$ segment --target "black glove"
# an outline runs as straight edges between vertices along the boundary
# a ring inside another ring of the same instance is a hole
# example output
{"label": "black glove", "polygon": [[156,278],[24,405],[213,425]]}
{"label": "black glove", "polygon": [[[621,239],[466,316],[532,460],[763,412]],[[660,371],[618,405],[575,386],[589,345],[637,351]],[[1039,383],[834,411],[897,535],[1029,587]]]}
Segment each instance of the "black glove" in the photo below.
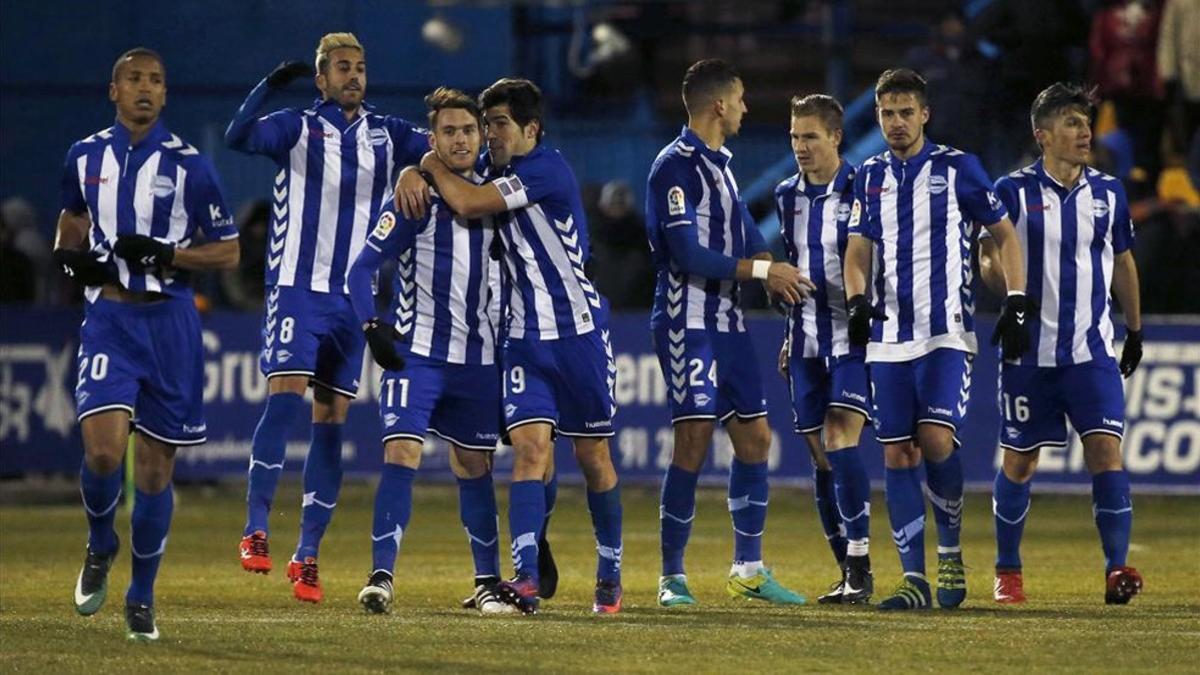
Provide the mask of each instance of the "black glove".
{"label": "black glove", "polygon": [[991,345],[1000,344],[1003,360],[1017,360],[1031,347],[1028,325],[1034,318],[1037,307],[1024,293],[1015,293],[1007,296],[1004,302],[1003,308],[991,338]]}
{"label": "black glove", "polygon": [[864,294],[857,294],[847,300],[848,320],[848,338],[851,346],[865,346],[870,340],[872,318],[885,322],[887,318],[882,310],[872,306]]}
{"label": "black glove", "polygon": [[163,267],[171,265],[175,254],[175,246],[171,244],[162,242],[146,235],[120,235],[113,248],[114,253],[136,267],[140,268]]}
{"label": "black glove", "polygon": [[315,69],[313,65],[309,63],[301,61],[283,61],[267,76],[266,81],[268,86],[273,89],[282,89],[296,79],[305,76],[311,77],[315,75]]}
{"label": "black glove", "polygon": [[364,324],[363,329],[374,361],[385,370],[394,371],[404,370],[405,361],[398,353],[395,346],[395,341],[400,337],[393,325],[381,323],[377,317],[371,319]]}
{"label": "black glove", "polygon": [[1129,329],[1127,333],[1122,351],[1119,367],[1120,373],[1127,378],[1132,375],[1139,365],[1143,355],[1143,338],[1142,331]]}
{"label": "black glove", "polygon": [[101,262],[89,251],[74,249],[55,249],[52,255],[53,259],[61,268],[65,275],[85,286],[97,286],[105,284],[111,280],[109,268]]}

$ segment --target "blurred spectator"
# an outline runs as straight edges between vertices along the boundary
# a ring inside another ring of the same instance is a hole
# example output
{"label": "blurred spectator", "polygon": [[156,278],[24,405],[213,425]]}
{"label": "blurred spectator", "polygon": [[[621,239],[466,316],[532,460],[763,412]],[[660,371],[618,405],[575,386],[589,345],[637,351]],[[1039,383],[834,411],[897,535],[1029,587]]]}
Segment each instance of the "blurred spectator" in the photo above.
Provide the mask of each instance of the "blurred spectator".
{"label": "blurred spectator", "polygon": [[607,297],[614,310],[648,309],[652,303],[655,280],[642,216],[635,208],[635,195],[630,185],[621,179],[604,184],[596,204],[595,212],[590,221],[596,285],[601,293]]}
{"label": "blurred spectator", "polygon": [[256,312],[262,309],[265,289],[266,251],[271,210],[269,202],[265,200],[256,200],[244,204],[236,216],[239,230],[240,261],[237,268],[223,271],[220,277],[221,290],[227,301],[235,308]]}
{"label": "blurred spectator", "polygon": [[1101,97],[1114,103],[1118,127],[1130,131],[1134,144],[1135,173],[1130,176],[1135,181],[1154,184],[1161,166],[1161,135],[1164,92],[1156,70],[1156,49],[1159,31],[1160,4],[1155,0],[1118,0],[1101,9],[1094,16],[1089,40],[1090,80],[1096,84]]}
{"label": "blurred spectator", "polygon": [[29,300],[44,303],[50,299],[56,271],[51,258],[51,246],[42,235],[38,226],[35,210],[28,200],[22,197],[11,197],[0,204],[0,217],[4,221],[11,249],[22,254],[29,264],[27,284],[33,289],[33,295]]}
{"label": "blurred spectator", "polygon": [[1167,90],[1167,103],[1181,108],[1174,124],[1177,147],[1186,151],[1200,127],[1200,0],[1167,0],[1162,13],[1157,52],[1157,62],[1158,72]]}
{"label": "blurred spectator", "polygon": [[33,302],[35,295],[35,282],[34,265],[28,256],[16,246],[17,231],[11,227],[2,209],[0,211],[0,302],[27,303]]}
{"label": "blurred spectator", "polygon": [[907,66],[921,73],[927,80],[929,87],[930,120],[926,127],[927,135],[936,142],[978,154],[988,150],[980,144],[981,134],[969,125],[963,124],[963,120],[980,120],[986,115],[985,105],[989,84],[987,76],[988,65],[973,43],[967,41],[966,26],[960,14],[952,13],[944,16],[930,35],[930,44],[911,49],[903,61]]}

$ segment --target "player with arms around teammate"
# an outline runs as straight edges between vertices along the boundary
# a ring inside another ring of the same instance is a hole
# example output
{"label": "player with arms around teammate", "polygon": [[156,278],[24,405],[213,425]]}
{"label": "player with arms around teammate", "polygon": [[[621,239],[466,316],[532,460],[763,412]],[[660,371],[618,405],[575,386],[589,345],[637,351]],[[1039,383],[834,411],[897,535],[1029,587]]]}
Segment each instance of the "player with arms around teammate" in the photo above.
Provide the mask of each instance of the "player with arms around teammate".
{"label": "player with arms around teammate", "polygon": [[[454,214],[436,195],[426,218],[415,220],[399,216],[388,198],[362,251],[350,269],[349,280],[354,309],[376,362],[383,368],[380,402],[385,462],[376,497],[372,541],[374,567],[358,599],[369,612],[384,613],[391,609],[394,562],[412,510],[412,487],[427,432],[451,442],[451,467],[459,482],[461,520],[467,532],[475,564],[473,605],[486,614],[511,612],[513,608],[496,598],[493,587],[499,582],[498,527],[490,458],[499,438],[500,376],[495,359],[494,324],[498,319],[498,267],[489,256],[494,231],[490,222],[469,222]],[[441,87],[426,97],[433,149],[460,179],[479,184],[483,179],[474,172],[482,140],[482,117],[475,101],[460,91]],[[372,279],[385,259],[398,259],[396,293],[388,320],[378,318],[372,292]]]}
{"label": "player with arms around teammate", "polygon": [[[985,225],[996,241],[1009,293],[992,341],[1003,340],[1003,353],[1016,358],[1028,348],[1023,266],[1012,226],[976,156],[925,139],[924,126],[930,116],[923,77],[908,69],[885,70],[876,84],[877,119],[889,150],[866,161],[857,171],[844,270],[848,312],[848,334],[851,345],[866,345],[876,437],[884,448],[889,516],[904,575],[895,592],[878,605],[884,610],[929,608],[933,599],[925,572],[924,530],[925,506],[918,472],[923,460],[926,470],[926,493],[933,505],[938,534],[938,604],[945,609],[959,606],[966,597],[966,581],[960,542],[964,475],[955,432],[967,410],[972,360],[978,346],[973,331],[974,300],[969,255],[975,224]],[[872,302],[865,297],[874,254]]]}
{"label": "player with arms around teammate", "polygon": [[795,432],[804,436],[812,453],[817,510],[843,577],[818,599],[819,603],[867,603],[874,590],[869,558],[870,481],[857,447],[865,421],[869,419],[869,385],[864,361],[865,349],[848,343],[842,259],[847,243],[847,227],[853,200],[854,168],[840,158],[838,148],[842,139],[843,107],[831,96],[819,94],[792,98],[790,140],[800,172],[780,183],[775,192],[783,240],[790,261],[816,286],[808,301],[792,306],[778,366],[790,384]]}
{"label": "player with arms around teammate", "polygon": [[364,48],[351,33],[330,33],[317,46],[315,83],[322,97],[307,110],[285,109],[257,117],[271,97],[295,78],[313,75],[313,67],[301,62],[285,62],[254,88],[225,132],[227,145],[238,151],[271,157],[279,168],[274,184],[274,208],[267,254],[267,295],[260,366],[268,379],[268,401],[254,434],[248,479],[247,518],[239,550],[243,569],[266,574],[273,568],[268,547],[268,518],[284,460],[287,434],[305,408],[303,393],[313,385],[311,445],[304,468],[300,543],[286,570],[296,599],[318,603],[322,597],[317,566],[319,544],[334,509],[340,487],[342,428],[361,373],[364,339],[350,302],[346,274],[365,242],[371,219],[380,207],[399,168],[416,162],[429,145],[424,133],[399,117],[378,115],[363,103],[367,77]]}
{"label": "player with arms around teammate", "polygon": [[646,228],[657,272],[657,291],[651,321],[658,358],[668,385],[674,435],[673,458],[664,479],[660,507],[662,566],[658,598],[661,606],[691,605],[697,602],[687,585],[683,559],[694,516],[696,482],[708,452],[716,420],[726,423],[734,450],[727,493],[734,533],[734,558],[726,589],[730,595],[783,604],[803,604],[806,599],[780,585],[763,564],[762,545],[768,498],[767,458],[771,439],[761,378],[752,355],[753,349],[739,304],[739,282],[758,279],[790,305],[799,303],[811,286],[791,263],[773,262],[764,242],[739,195],[725,142],[737,133],[746,110],[743,81],[732,65],[715,58],[694,63],[683,78],[682,95],[689,121],[680,135],[659,153],[648,175]]}
{"label": "player with arms around teammate", "polygon": [[[1138,275],[1132,252],[1134,233],[1126,196],[1120,180],[1086,166],[1091,157],[1090,96],[1078,86],[1057,83],[1040,92],[1031,108],[1033,133],[1044,154],[1039,161],[996,182],[996,192],[1014,218],[1029,274],[1027,292],[1035,304],[1030,321],[1032,351],[1018,358],[1005,358],[1001,371],[1000,398],[1004,422],[1000,437],[1005,459],[995,478],[993,498],[997,545],[994,599],[1002,604],[1025,602],[1019,547],[1030,504],[1030,488],[1041,447],[1066,447],[1066,419],[1081,436],[1085,462],[1093,478],[1093,511],[1105,557],[1106,603],[1125,604],[1142,589],[1140,572],[1126,564],[1132,520],[1129,478],[1122,464],[1121,447],[1125,408],[1121,377],[1132,375],[1143,355]],[[1008,289],[994,241],[986,237],[981,243],[981,273],[988,287],[1001,294]],[[1112,347],[1114,333],[1110,315],[1109,288],[1120,303],[1128,329],[1119,365]]]}
{"label": "player with arms around teammate", "polygon": [[544,140],[542,92],[529,80],[502,78],[479,95],[487,129],[488,153],[494,179],[478,186],[457,176],[436,153],[427,153],[421,163],[443,199],[459,215],[472,219],[493,215],[501,219],[499,230],[505,250],[507,326],[502,352],[505,426],[515,450],[509,516],[515,577],[497,586],[497,592],[525,613],[535,613],[539,604],[538,541],[547,513],[544,479],[552,462],[554,434],[570,437],[587,486],[587,499],[597,543],[598,562],[593,611],[604,614],[619,612],[622,598],[620,568],[622,551],[620,490],[607,439],[613,435],[615,366],[608,338],[606,300],[597,292],[584,269],[591,253],[587,225],[576,178],[560,152]]}
{"label": "player with arms around teammate", "polygon": [[[189,282],[189,271],[236,267],[239,257],[237,235],[212,164],[193,147],[169,131],[159,117],[166,100],[165,69],[161,56],[149,49],[136,48],[122,54],[114,65],[108,97],[116,107],[116,124],[73,144],[67,155],[62,182],[61,203],[54,257],[67,274],[86,286],[85,320],[81,328],[76,399],[85,455],[81,471],[81,491],[90,529],[86,557],[74,590],[75,608],[83,616],[97,613],[106,599],[108,573],[120,547],[113,525],[123,483],[120,469],[132,427],[135,432],[135,496],[131,522],[132,579],[124,602],[129,639],[154,642],[159,636],[154,617],[154,582],[165,548],[174,505],[171,480],[177,448],[205,443],[206,424],[203,407],[204,373],[200,323]],[[193,241],[201,233],[206,243]]]}

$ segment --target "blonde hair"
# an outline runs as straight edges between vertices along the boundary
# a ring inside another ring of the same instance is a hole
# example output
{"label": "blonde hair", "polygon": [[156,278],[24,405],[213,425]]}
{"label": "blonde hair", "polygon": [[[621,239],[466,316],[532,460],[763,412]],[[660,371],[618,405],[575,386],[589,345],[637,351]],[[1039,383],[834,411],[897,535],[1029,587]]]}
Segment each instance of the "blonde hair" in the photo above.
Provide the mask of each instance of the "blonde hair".
{"label": "blonde hair", "polygon": [[340,48],[351,48],[359,50],[365,56],[365,50],[354,34],[347,32],[325,34],[319,41],[315,55],[315,67],[318,72],[324,72],[329,64],[329,54],[333,51]]}

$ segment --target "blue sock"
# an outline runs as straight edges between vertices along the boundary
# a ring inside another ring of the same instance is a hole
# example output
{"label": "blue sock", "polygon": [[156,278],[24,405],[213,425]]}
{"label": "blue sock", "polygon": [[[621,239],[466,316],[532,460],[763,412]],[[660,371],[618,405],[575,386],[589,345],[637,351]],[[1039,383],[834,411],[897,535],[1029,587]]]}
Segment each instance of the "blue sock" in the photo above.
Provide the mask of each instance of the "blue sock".
{"label": "blue sock", "polygon": [[813,469],[814,481],[814,493],[817,510],[824,534],[839,565],[844,562],[847,550],[847,544],[846,533],[838,513],[834,481],[834,475],[833,471],[821,470],[814,465]]}
{"label": "blue sock", "polygon": [[510,488],[509,520],[510,524],[512,562],[515,571],[538,580],[538,555],[537,534],[545,519],[545,489],[542,480],[512,481]]}
{"label": "blue sock", "polygon": [[662,576],[684,574],[684,555],[690,535],[695,509],[695,495],[698,473],[690,472],[672,464],[668,468],[663,484],[660,500],[660,530],[662,557]]}
{"label": "blue sock", "polygon": [[313,423],[312,428],[312,442],[303,470],[303,495],[301,519],[301,537],[294,559],[302,561],[309,557],[317,558],[321,539],[330,520],[337,501],[342,479],[341,450],[343,428],[341,424]]}
{"label": "blue sock", "polygon": [[249,535],[257,531],[269,532],[268,519],[279,478],[283,468],[288,434],[305,404],[302,395],[291,393],[277,393],[268,397],[267,403],[253,436],[251,461],[248,473],[247,504],[247,519],[243,536]]}
{"label": "blue sock", "polygon": [[408,526],[412,509],[412,489],[417,470],[396,464],[385,463],[382,470],[374,504],[374,512],[372,530],[372,573],[381,570],[393,574],[395,561],[405,531]]}
{"label": "blue sock", "polygon": [[134,603],[154,605],[154,584],[161,559],[164,553],[174,505],[172,488],[169,484],[162,492],[152,495],[136,490],[131,522],[132,579],[125,598],[128,605]]}
{"label": "blue sock", "polygon": [[857,541],[869,539],[870,507],[870,480],[857,446],[826,453],[833,471],[833,479],[838,509],[847,539]]}
{"label": "blue sock", "polygon": [[764,532],[768,498],[767,462],[749,464],[733,458],[730,473],[728,493],[728,503],[734,530],[734,563],[740,563],[762,561],[762,536]]}
{"label": "blue sock", "polygon": [[903,469],[886,468],[886,501],[888,508],[893,540],[897,547],[903,572],[925,575],[924,529],[925,525],[925,507],[918,473],[919,467]]}
{"label": "blue sock", "polygon": [[997,554],[995,566],[997,570],[1020,570],[1022,566],[1019,550],[1026,518],[1030,507],[1031,481],[1017,483],[1008,478],[1001,468],[997,473],[994,481],[993,498],[993,508],[997,547]]}
{"label": "blue sock", "polygon": [[1132,507],[1128,474],[1123,470],[1115,470],[1093,475],[1093,511],[1106,561],[1106,573],[1117,567],[1126,566],[1132,523]]}
{"label": "blue sock", "polygon": [[114,527],[115,513],[120,500],[122,480],[122,472],[120,468],[105,476],[94,474],[84,461],[81,466],[80,481],[83,505],[87,516],[89,527],[88,547],[94,553],[102,555],[112,553],[117,543]]}
{"label": "blue sock", "polygon": [[467,534],[474,563],[475,577],[499,577],[498,515],[492,474],[488,473],[480,477],[472,479],[457,478],[459,489],[460,519]]}
{"label": "blue sock", "polygon": [[607,491],[600,493],[587,491],[587,500],[597,544],[598,559],[597,568],[597,579],[619,583],[621,579],[620,573],[622,550],[622,507],[620,497],[620,484]]}
{"label": "blue sock", "polygon": [[938,554],[961,553],[960,539],[962,522],[963,494],[963,470],[960,452],[956,448],[946,459],[939,463],[925,461],[927,494],[933,507],[938,536]]}
{"label": "blue sock", "polygon": [[551,477],[550,481],[544,484],[545,515],[543,524],[538,533],[539,541],[545,537],[548,526],[556,504],[558,489],[558,484],[557,471]]}

